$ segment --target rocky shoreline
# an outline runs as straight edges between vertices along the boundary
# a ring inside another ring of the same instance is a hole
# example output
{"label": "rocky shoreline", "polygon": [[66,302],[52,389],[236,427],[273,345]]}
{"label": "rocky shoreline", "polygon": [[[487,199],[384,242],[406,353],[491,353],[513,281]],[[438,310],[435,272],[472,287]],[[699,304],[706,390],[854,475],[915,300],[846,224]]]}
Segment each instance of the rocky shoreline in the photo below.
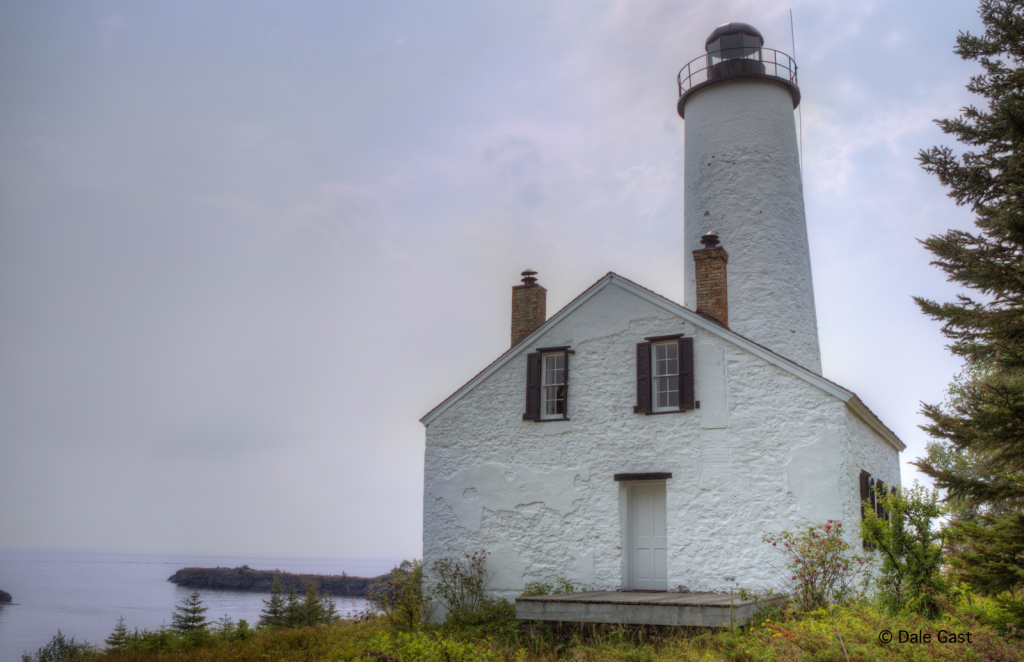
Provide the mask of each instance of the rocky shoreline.
{"label": "rocky shoreline", "polygon": [[11,603],[13,598],[10,594],[0,589],[0,603]]}
{"label": "rocky shoreline", "polygon": [[364,597],[368,589],[379,577],[372,578],[338,575],[295,574],[276,570],[254,570],[244,566],[236,568],[183,568],[167,579],[168,581],[184,587],[200,589],[222,589],[261,592],[269,592],[275,575],[279,576],[286,592],[293,586],[298,593],[304,592],[308,583],[312,581],[319,591],[333,596],[350,597]]}

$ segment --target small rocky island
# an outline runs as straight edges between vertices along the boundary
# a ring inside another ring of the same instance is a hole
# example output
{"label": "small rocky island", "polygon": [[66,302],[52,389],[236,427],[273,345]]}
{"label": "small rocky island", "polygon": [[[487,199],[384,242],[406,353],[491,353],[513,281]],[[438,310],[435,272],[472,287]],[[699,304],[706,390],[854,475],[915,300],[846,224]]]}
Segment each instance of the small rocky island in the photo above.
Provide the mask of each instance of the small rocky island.
{"label": "small rocky island", "polygon": [[185,568],[178,571],[167,580],[183,587],[202,589],[223,589],[243,591],[269,592],[275,575],[279,577],[286,592],[293,586],[298,593],[304,592],[308,583],[312,581],[320,592],[335,596],[352,597],[364,597],[368,588],[381,577],[370,578],[342,575],[295,574],[276,570],[254,570],[245,565],[234,568]]}
{"label": "small rocky island", "polygon": [[0,589],[0,603],[12,603],[12,596],[8,593]]}

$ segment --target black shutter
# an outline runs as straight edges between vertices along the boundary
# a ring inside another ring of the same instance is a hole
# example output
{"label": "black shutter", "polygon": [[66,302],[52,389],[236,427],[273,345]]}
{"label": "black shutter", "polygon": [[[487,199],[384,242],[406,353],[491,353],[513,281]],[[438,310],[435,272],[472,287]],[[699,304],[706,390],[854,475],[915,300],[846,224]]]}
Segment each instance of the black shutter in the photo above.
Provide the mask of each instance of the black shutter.
{"label": "black shutter", "polygon": [[651,413],[652,409],[651,359],[651,343],[647,342],[637,343],[637,378],[636,382],[637,392],[637,404],[634,408],[634,413]]}
{"label": "black shutter", "polygon": [[679,402],[680,410],[691,410],[695,408],[694,381],[693,337],[678,338],[679,348],[679,379],[680,397]]}
{"label": "black shutter", "polygon": [[875,499],[876,505],[876,514],[880,519],[887,520],[888,518],[887,514],[880,500],[881,497],[887,494],[885,483],[880,480],[876,482],[876,495]]}
{"label": "black shutter", "polygon": [[568,419],[569,403],[569,396],[568,389],[570,376],[569,369],[569,357],[570,351],[567,349],[564,353],[564,393],[563,414],[563,418]]}
{"label": "black shutter", "polygon": [[523,416],[523,420],[531,420],[535,421],[540,419],[541,385],[541,353],[527,353],[527,377],[526,400],[526,410]]}
{"label": "black shutter", "polygon": [[[862,521],[866,519],[866,513],[864,503],[865,501],[870,499],[870,474],[867,472],[862,470],[860,473],[860,480],[861,514]],[[865,549],[872,549],[871,545],[866,540],[862,540],[862,547]]]}
{"label": "black shutter", "polygon": [[861,511],[862,522],[866,518],[866,514],[864,505],[864,501],[869,500],[870,496],[869,486],[870,476],[868,472],[862,470],[860,473],[860,489]]}

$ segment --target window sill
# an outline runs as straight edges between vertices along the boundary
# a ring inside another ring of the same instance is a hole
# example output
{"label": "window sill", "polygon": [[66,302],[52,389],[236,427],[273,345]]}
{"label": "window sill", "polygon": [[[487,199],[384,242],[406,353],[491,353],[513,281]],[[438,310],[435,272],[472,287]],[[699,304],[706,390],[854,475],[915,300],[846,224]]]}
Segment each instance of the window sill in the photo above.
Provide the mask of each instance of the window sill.
{"label": "window sill", "polygon": [[642,413],[648,416],[653,415],[674,414],[685,413],[689,411],[693,411],[695,409],[700,409],[700,402],[696,401],[693,409],[675,410],[644,412],[639,412],[634,406],[634,413]]}
{"label": "window sill", "polygon": [[558,418],[553,418],[531,419],[523,419],[526,420],[532,420],[539,423],[548,422],[552,422],[567,421],[571,420],[567,417],[562,417]]}

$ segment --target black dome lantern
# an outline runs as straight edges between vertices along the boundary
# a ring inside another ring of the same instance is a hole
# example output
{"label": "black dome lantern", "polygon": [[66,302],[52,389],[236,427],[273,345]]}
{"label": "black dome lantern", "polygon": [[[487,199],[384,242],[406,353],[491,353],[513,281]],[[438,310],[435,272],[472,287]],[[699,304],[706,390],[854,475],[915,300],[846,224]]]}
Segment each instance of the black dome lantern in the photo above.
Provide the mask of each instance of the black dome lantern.
{"label": "black dome lantern", "polygon": [[796,64],[792,57],[780,51],[764,47],[764,38],[756,28],[746,23],[730,22],[717,27],[707,38],[705,44],[705,55],[696,58],[685,65],[677,77],[680,96],[677,109],[681,117],[685,117],[684,110],[687,98],[701,88],[730,79],[757,78],[772,80],[785,85],[791,93],[794,109],[799,105],[800,95],[797,79]]}
{"label": "black dome lantern", "polygon": [[765,66],[761,63],[764,40],[760,32],[749,24],[736,22],[723,24],[714,30],[706,41],[707,65],[709,69],[708,78],[712,79],[729,75],[749,73],[765,74]]}

